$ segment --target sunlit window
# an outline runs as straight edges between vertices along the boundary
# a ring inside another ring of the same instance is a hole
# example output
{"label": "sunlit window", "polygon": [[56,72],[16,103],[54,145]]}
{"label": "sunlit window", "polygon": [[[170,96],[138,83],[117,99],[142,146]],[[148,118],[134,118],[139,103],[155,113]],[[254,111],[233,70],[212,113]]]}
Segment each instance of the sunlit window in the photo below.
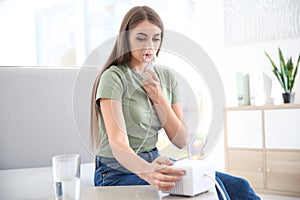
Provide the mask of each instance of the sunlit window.
{"label": "sunlit window", "polygon": [[[190,0],[186,1],[182,0],[174,2],[173,0],[147,0],[143,1],[131,0],[33,0],[26,1],[18,0],[0,0],[0,23],[1,27],[0,36],[0,66],[48,66],[46,67],[59,66],[68,67],[73,66],[80,67],[91,52],[108,39],[111,38],[117,34],[123,17],[130,8],[136,5],[148,5],[156,10],[162,18],[166,29],[172,30],[186,35],[190,37],[197,36],[198,27],[194,24],[196,9],[195,5],[196,1]],[[182,103],[183,110],[187,123],[190,127],[190,141],[194,140],[198,141],[197,145],[203,145],[211,116],[210,98],[207,89],[200,76],[189,63],[174,55],[162,51],[160,57],[160,63],[175,70],[190,88],[195,102],[195,107],[191,106],[189,101]],[[159,147],[162,149],[170,144],[164,133],[160,133],[160,138]],[[186,91],[182,90],[182,96],[187,96]],[[172,149],[167,149],[167,153],[171,153]],[[186,155],[186,150],[181,151],[187,156]]]}
{"label": "sunlit window", "polygon": [[[0,3],[0,23],[1,27],[0,36],[0,66],[67,66],[72,65],[80,66],[89,53],[106,40],[116,35],[124,15],[130,8],[136,5],[148,5],[154,8],[161,16],[167,29],[171,29],[186,34],[193,33],[196,31],[191,29],[190,21],[191,15],[195,12],[193,6],[193,1],[179,1],[175,4],[169,0],[164,1],[156,0],[151,1],[115,0],[38,0],[31,0],[27,1],[17,0],[2,0]],[[178,10],[182,13],[178,16]]]}

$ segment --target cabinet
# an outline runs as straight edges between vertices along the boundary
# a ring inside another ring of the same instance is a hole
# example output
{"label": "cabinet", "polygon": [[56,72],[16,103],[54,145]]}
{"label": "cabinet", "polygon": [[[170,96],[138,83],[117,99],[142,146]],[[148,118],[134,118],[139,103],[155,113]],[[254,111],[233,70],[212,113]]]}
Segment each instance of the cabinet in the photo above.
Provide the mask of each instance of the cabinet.
{"label": "cabinet", "polygon": [[246,178],[254,189],[258,192],[278,194],[296,196],[300,196],[300,104],[287,104],[283,105],[259,106],[252,106],[230,107],[225,108],[225,125],[224,129],[225,155],[225,165],[226,171],[230,174]]}

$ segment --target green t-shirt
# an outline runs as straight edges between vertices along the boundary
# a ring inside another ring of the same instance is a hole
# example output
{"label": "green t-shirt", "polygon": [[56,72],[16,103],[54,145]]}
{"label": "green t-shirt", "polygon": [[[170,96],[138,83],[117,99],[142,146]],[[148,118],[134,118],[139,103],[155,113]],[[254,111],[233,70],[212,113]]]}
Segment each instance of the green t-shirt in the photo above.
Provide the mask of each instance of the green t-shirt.
{"label": "green t-shirt", "polygon": [[[144,152],[153,149],[156,145],[158,137],[158,132],[162,127],[153,105],[142,86],[142,75],[133,69],[128,65],[119,65],[117,66],[112,66],[105,70],[101,76],[97,90],[96,99],[107,98],[120,101],[122,104],[122,109],[126,126],[126,130],[131,148],[136,152]],[[155,65],[154,69],[159,78],[162,91],[164,96],[170,105],[179,102],[178,87],[177,83],[172,73],[169,70]],[[97,154],[98,155],[106,157],[113,157],[105,127],[101,111],[99,109],[100,145]]]}

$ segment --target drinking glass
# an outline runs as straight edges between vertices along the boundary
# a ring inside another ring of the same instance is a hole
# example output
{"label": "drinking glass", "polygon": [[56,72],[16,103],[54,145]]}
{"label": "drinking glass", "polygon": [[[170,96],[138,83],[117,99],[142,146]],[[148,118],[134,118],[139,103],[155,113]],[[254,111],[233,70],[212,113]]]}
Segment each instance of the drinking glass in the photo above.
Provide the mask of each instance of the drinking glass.
{"label": "drinking glass", "polygon": [[60,200],[63,199],[74,199],[76,200],[80,198],[80,155],[76,154],[67,154],[65,155],[59,155],[52,157],[53,177],[54,183],[55,197]]}

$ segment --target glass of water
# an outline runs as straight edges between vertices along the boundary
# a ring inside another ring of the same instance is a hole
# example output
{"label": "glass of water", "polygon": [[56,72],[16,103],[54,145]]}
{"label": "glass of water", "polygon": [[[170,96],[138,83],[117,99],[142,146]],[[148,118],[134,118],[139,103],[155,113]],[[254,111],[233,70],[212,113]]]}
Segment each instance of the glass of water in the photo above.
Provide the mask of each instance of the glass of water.
{"label": "glass of water", "polygon": [[80,198],[80,155],[76,154],[67,154],[65,155],[59,155],[52,157],[53,177],[54,181],[54,185],[55,195],[56,199],[74,199],[76,200]]}

